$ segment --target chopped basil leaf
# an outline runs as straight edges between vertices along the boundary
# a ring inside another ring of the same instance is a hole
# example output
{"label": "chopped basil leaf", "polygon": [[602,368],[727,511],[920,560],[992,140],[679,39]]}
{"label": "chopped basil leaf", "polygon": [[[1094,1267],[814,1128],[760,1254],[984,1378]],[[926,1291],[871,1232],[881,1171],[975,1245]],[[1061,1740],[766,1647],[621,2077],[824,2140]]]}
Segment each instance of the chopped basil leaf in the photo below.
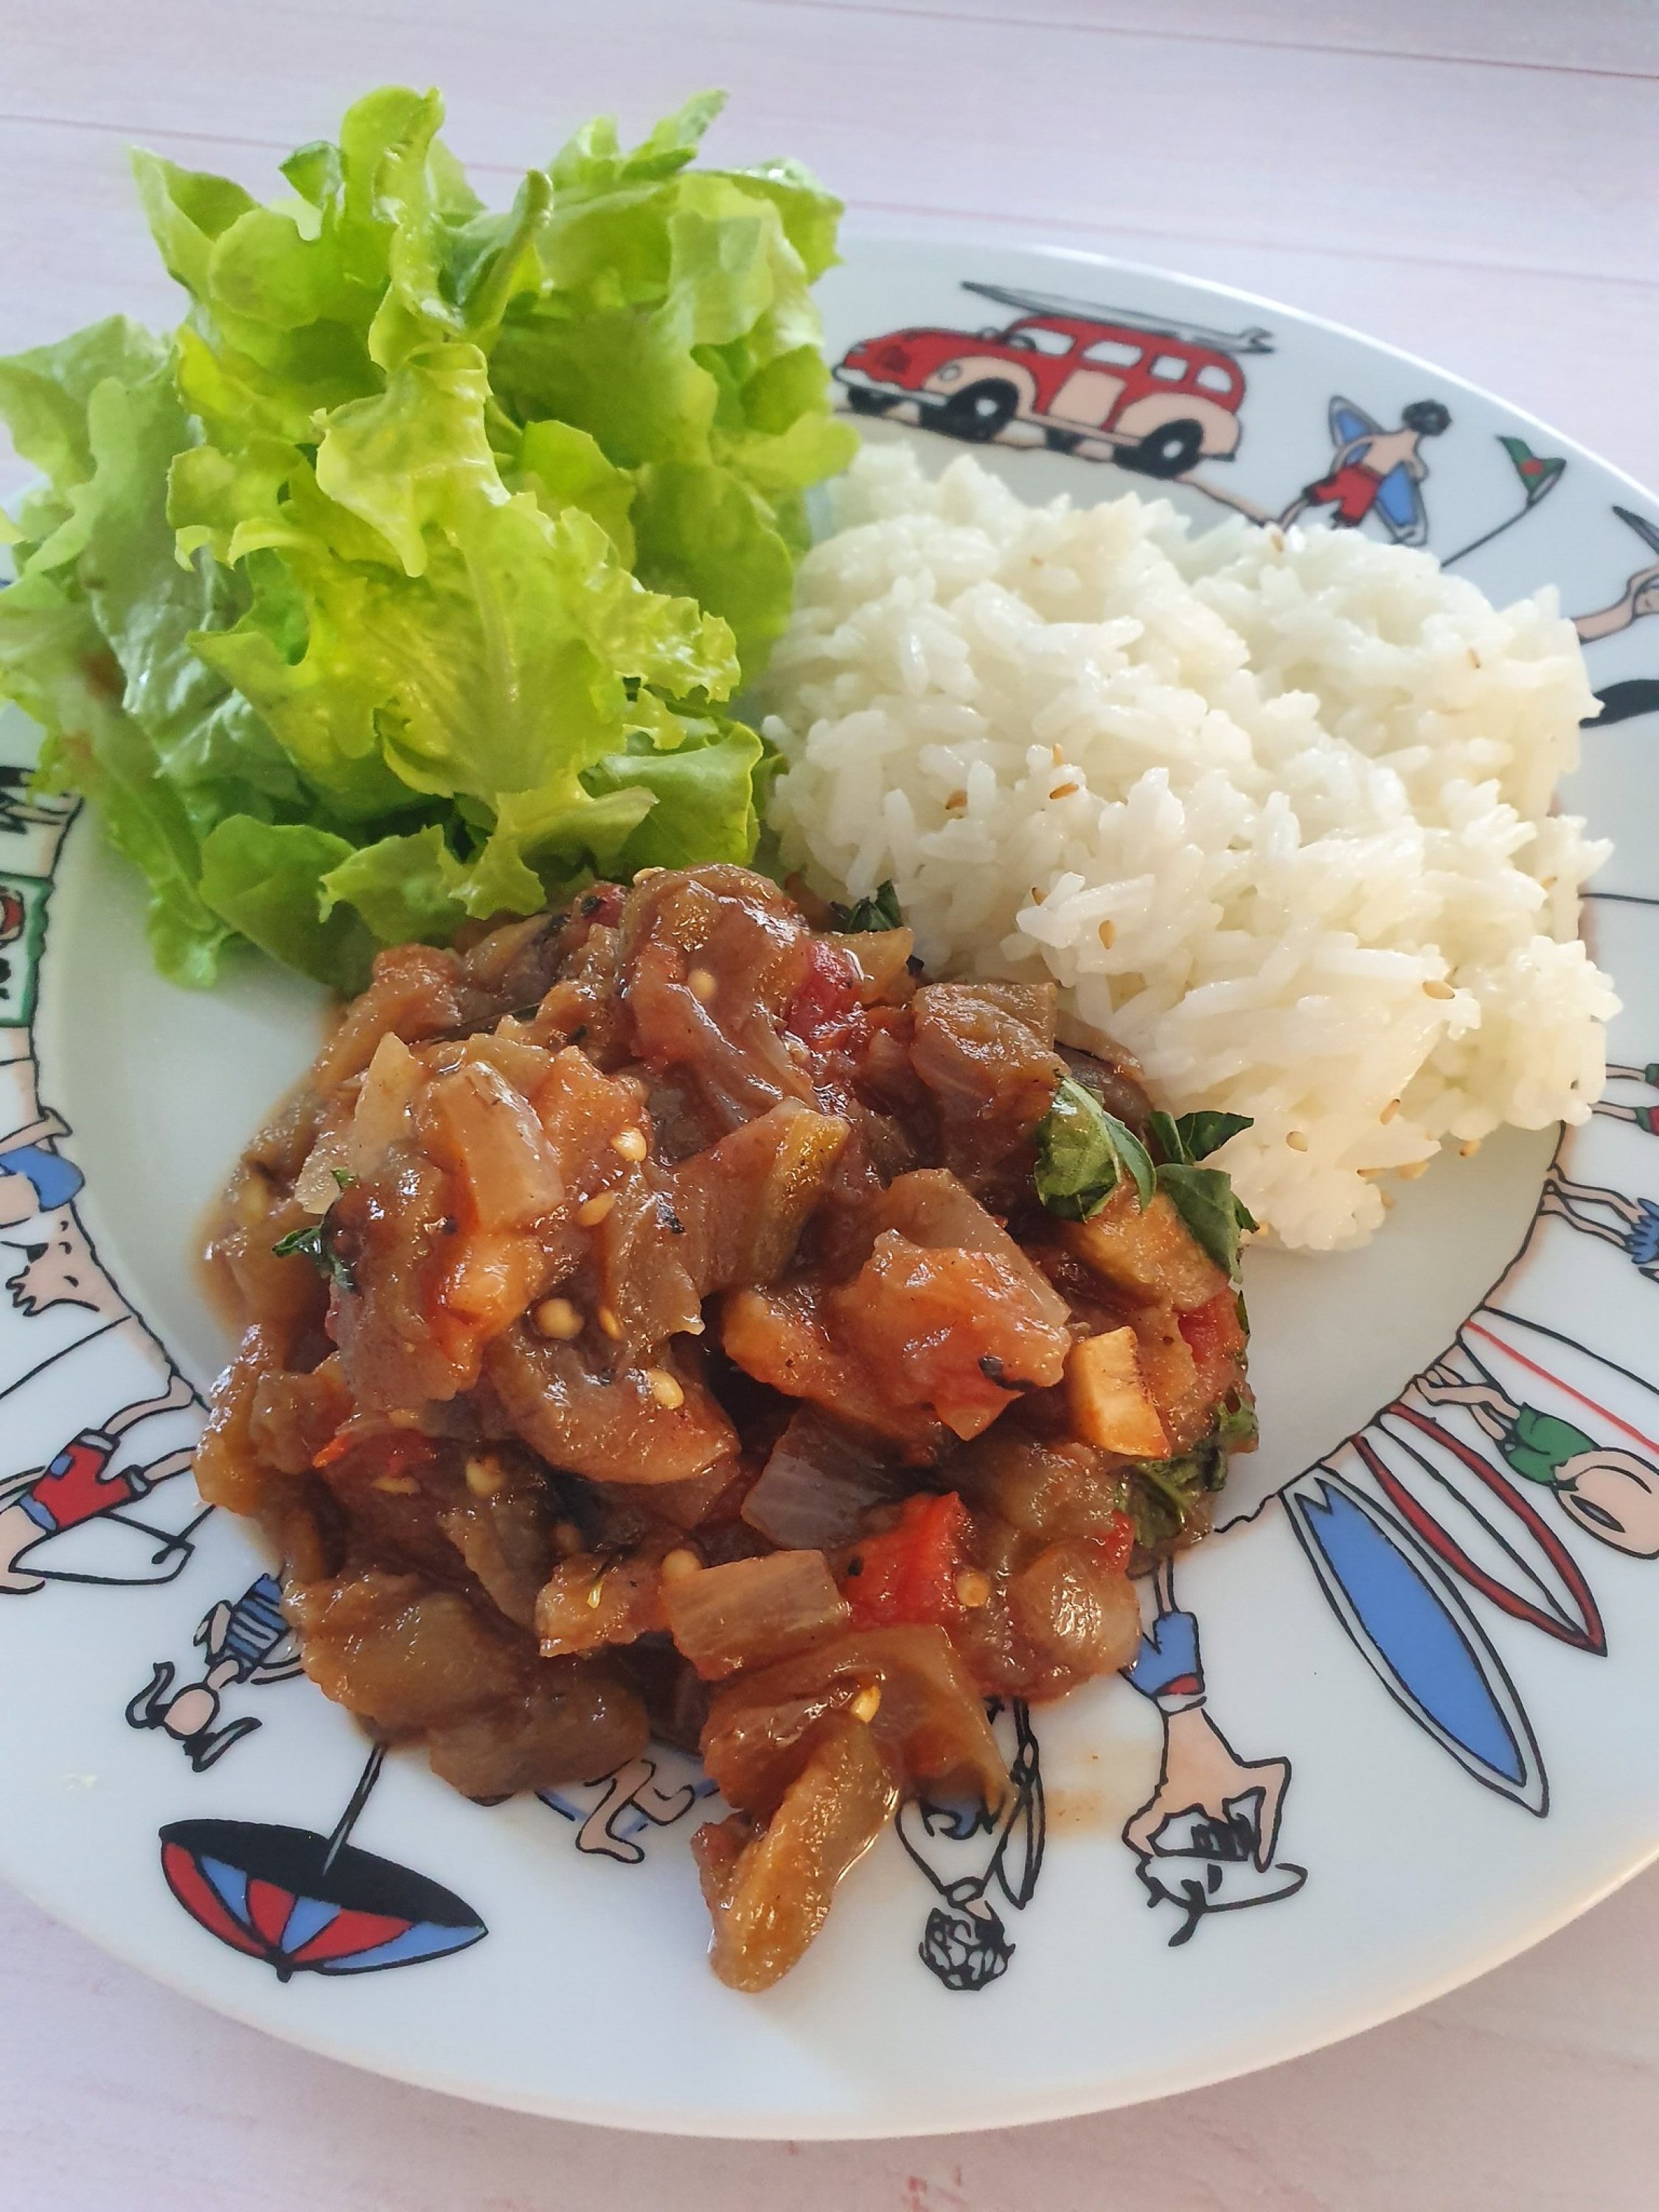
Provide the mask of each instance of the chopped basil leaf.
{"label": "chopped basil leaf", "polygon": [[1237,1276],[1241,1232],[1256,1228],[1255,1221],[1232,1191],[1231,1181],[1224,1170],[1177,1163],[1166,1164],[1158,1169],[1158,1187],[1170,1197],[1197,1244],[1231,1280]]}
{"label": "chopped basil leaf", "polygon": [[309,1258],[320,1273],[343,1292],[355,1293],[358,1286],[351,1267],[333,1248],[329,1214],[325,1214],[320,1219],[288,1233],[271,1248],[275,1256],[301,1255]]}
{"label": "chopped basil leaf", "polygon": [[1259,1435],[1259,1425],[1254,1401],[1241,1396],[1237,1403],[1226,1402],[1221,1409],[1217,1433],[1224,1449],[1230,1451],[1241,1449],[1255,1441]]}
{"label": "chopped basil leaf", "polygon": [[1139,1139],[1121,1121],[1106,1111],[1084,1085],[1069,1076],[1060,1079],[1049,1111],[1036,1130],[1036,1191],[1048,1211],[1068,1220],[1086,1220],[1097,1212],[1125,1175],[1134,1184],[1141,1208],[1149,1204],[1155,1190],[1155,1173],[1150,1156]]}
{"label": "chopped basil leaf", "polygon": [[1129,1506],[1138,1542],[1146,1550],[1157,1550],[1181,1537],[1195,1515],[1203,1498],[1221,1490],[1226,1479],[1227,1462],[1218,1433],[1212,1433],[1190,1451],[1173,1459],[1138,1462],[1129,1469]]}
{"label": "chopped basil leaf", "polygon": [[890,879],[883,882],[873,896],[860,899],[849,907],[833,905],[831,909],[837,931],[842,934],[887,932],[904,926],[894,883]]}
{"label": "chopped basil leaf", "polygon": [[1254,1125],[1251,1117],[1217,1110],[1202,1110],[1175,1118],[1159,1110],[1151,1115],[1149,1127],[1160,1151],[1168,1164],[1194,1165],[1243,1130]]}
{"label": "chopped basil leaf", "polygon": [[352,1173],[338,1167],[330,1170],[337,1188],[342,1190],[351,1188],[359,1179]]}
{"label": "chopped basil leaf", "polygon": [[1253,1126],[1253,1117],[1218,1110],[1201,1110],[1180,1117],[1176,1126],[1184,1145],[1187,1158],[1194,1164],[1202,1160],[1237,1134]]}

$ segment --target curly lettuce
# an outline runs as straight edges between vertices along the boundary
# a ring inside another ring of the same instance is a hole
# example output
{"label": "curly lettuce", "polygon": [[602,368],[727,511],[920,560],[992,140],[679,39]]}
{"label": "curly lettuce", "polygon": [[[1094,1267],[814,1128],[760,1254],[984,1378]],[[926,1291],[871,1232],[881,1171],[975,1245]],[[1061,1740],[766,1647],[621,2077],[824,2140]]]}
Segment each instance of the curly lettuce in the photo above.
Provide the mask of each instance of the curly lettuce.
{"label": "curly lettuce", "polygon": [[137,185],[158,251],[190,302],[181,326],[159,338],[118,318],[0,364],[0,416],[41,478],[7,520],[15,580],[0,596],[0,689],[43,726],[42,781],[95,799],[109,836],[148,878],[152,951],[173,981],[210,984],[228,947],[244,942],[342,989],[359,985],[377,944],[447,939],[466,919],[532,911],[594,872],[751,855],[766,748],[731,710],[787,619],[808,489],[849,459],[853,434],[831,417],[811,284],[833,259],[839,206],[792,163],[723,172],[690,167],[721,100],[702,95],[626,150],[609,118],[590,123],[499,212],[487,210],[441,141],[438,97],[388,87],[349,110],[336,143],[304,146],[281,166],[289,192],[264,205],[234,182],[137,154]]}

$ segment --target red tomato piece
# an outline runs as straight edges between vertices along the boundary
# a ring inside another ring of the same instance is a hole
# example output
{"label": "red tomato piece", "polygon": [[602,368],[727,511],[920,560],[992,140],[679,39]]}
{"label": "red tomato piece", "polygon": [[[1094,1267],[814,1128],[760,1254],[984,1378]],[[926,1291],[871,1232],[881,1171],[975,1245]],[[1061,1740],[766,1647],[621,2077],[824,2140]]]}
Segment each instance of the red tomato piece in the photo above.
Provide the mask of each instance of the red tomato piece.
{"label": "red tomato piece", "polygon": [[967,1521],[966,1510],[957,1493],[918,1495],[906,1501],[900,1522],[891,1529],[861,1540],[849,1559],[840,1583],[841,1592],[853,1607],[855,1626],[949,1625],[961,1611],[955,1583],[962,1565],[962,1540]]}
{"label": "red tomato piece", "polygon": [[1200,1383],[1208,1396],[1219,1399],[1237,1382],[1237,1361],[1248,1340],[1240,1321],[1236,1294],[1229,1288],[1202,1306],[1178,1316],[1179,1328],[1194,1359]]}
{"label": "red tomato piece", "polygon": [[842,949],[815,938],[808,941],[808,969],[784,1017],[783,1026],[817,1055],[834,1049],[853,1049],[867,1027],[859,999],[857,966]]}
{"label": "red tomato piece", "polygon": [[1125,1572],[1135,1542],[1133,1523],[1127,1514],[1117,1514],[1115,1518],[1109,1533],[1091,1540],[1103,1564],[1110,1572]]}

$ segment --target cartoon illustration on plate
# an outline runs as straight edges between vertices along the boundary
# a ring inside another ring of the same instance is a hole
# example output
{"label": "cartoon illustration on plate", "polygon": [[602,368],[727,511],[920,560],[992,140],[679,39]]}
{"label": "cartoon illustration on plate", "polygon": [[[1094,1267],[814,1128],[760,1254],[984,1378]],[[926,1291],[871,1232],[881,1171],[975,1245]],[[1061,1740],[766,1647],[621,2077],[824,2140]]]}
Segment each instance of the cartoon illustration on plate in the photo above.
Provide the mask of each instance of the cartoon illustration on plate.
{"label": "cartoon illustration on plate", "polygon": [[[1524,1292],[1527,1256],[1539,1231],[1557,1218],[1626,1249],[1649,1218],[1620,1194],[1572,1182],[1553,1168],[1526,1246],[1497,1291],[1460,1328],[1453,1341],[1364,1427],[1279,1493],[1337,1617],[1397,1701],[1479,1780],[1540,1815],[1548,1810],[1548,1787],[1537,1739],[1505,1665],[1470,1598],[1593,1659],[1606,1656],[1608,1637],[1595,1595],[1561,1529],[1540,1507],[1553,1500],[1571,1530],[1632,1557],[1659,1558],[1659,1391],[1651,1382],[1508,1303]],[[1611,1208],[1614,1226],[1601,1223],[1595,1210]]]}
{"label": "cartoon illustration on plate", "polygon": [[1540,1200],[1540,1214],[1565,1220],[1575,1231],[1611,1244],[1625,1254],[1641,1276],[1659,1282],[1659,1203],[1644,1197],[1632,1197],[1613,1188],[1579,1183],[1568,1177],[1558,1164],[1553,1166]]}
{"label": "cartoon illustration on plate", "polygon": [[[1592,1109],[1594,1115],[1607,1120],[1626,1122],[1648,1135],[1659,1134],[1659,1105],[1608,1097],[1604,1095]],[[1659,1092],[1659,1063],[1649,1063],[1639,1066],[1609,1063],[1606,1073],[1608,1085],[1631,1085]]]}
{"label": "cartoon illustration on plate", "polygon": [[[1589,1436],[1574,1420],[1510,1397],[1481,1362],[1467,1328],[1459,1334],[1456,1354],[1431,1366],[1415,1382],[1416,1394],[1436,1408],[1465,1407],[1481,1433],[1494,1443],[1505,1467],[1517,1478],[1552,1492],[1570,1517],[1597,1540],[1639,1557],[1659,1557],[1659,1468],[1650,1458]],[[1429,1433],[1450,1440],[1437,1424]]]}
{"label": "cartoon illustration on plate", "polygon": [[292,1632],[282,1611],[281,1587],[275,1575],[262,1571],[235,1601],[220,1600],[200,1622],[192,1640],[203,1651],[204,1665],[199,1680],[176,1685],[175,1668],[168,1660],[154,1662],[151,1681],[126,1706],[126,1719],[134,1729],[161,1729],[185,1751],[194,1771],[201,1772],[216,1762],[234,1743],[260,1728],[258,1717],[243,1714],[219,1726],[222,1693],[233,1685],[258,1686],[290,1680],[303,1670]]}
{"label": "cartoon illustration on plate", "polygon": [[[66,1124],[40,1103],[31,1034],[51,879],[73,807],[28,797],[21,769],[0,772],[0,836],[15,837],[0,888],[0,1595],[29,1595],[52,1581],[139,1584],[170,1579],[183,1569],[204,1510],[188,1483],[157,1512],[152,1493],[190,1467],[204,1413],[199,1400],[104,1270],[75,1208],[83,1182],[79,1169],[56,1149]],[[65,1438],[65,1401],[91,1416]]]}
{"label": "cartoon illustration on plate", "polygon": [[1242,360],[1272,351],[1271,336],[1259,327],[1231,332],[1147,313],[969,282],[963,288],[1017,313],[1015,321],[969,332],[952,328],[908,328],[860,340],[849,349],[834,371],[854,412],[880,416],[908,401],[921,427],[972,442],[988,442],[1019,428],[1054,451],[1109,461],[1154,478],[1180,478],[1202,459],[1230,459],[1238,449],[1246,384]]}
{"label": "cartoon illustration on plate", "polygon": [[[1605,607],[1574,619],[1581,641],[1587,645],[1621,634],[1636,623],[1659,613],[1659,557],[1631,573],[1620,596]],[[1603,728],[1659,710],[1659,677],[1640,677],[1608,683],[1597,690],[1601,712],[1589,726]],[[1650,554],[1659,556],[1659,527],[1620,504],[1612,508],[1620,521],[1636,534]]]}
{"label": "cartoon illustration on plate", "polygon": [[1357,404],[1336,395],[1329,402],[1328,424],[1334,451],[1327,474],[1305,486],[1279,518],[1282,527],[1294,523],[1310,508],[1328,509],[1332,527],[1358,528],[1374,514],[1391,540],[1398,544],[1418,547],[1426,543],[1429,526],[1419,488],[1430,471],[1420,451],[1424,440],[1443,434],[1451,425],[1450,411],[1438,399],[1420,399],[1404,407],[1398,428],[1388,431]]}
{"label": "cartoon illustration on plate", "polygon": [[918,1952],[924,1964],[946,1988],[964,1992],[981,1990],[1006,1972],[1016,1948],[994,1899],[999,1896],[1012,1911],[1023,1911],[1036,1893],[1046,1844],[1046,1816],[1038,1741],[1025,1701],[990,1699],[986,1710],[1001,1744],[1010,1750],[1008,1792],[994,1814],[980,1803],[951,1804],[923,1798],[900,1808],[897,1832],[908,1855],[936,1892],[939,1900],[929,1911]]}
{"label": "cartoon illustration on plate", "polygon": [[[191,1467],[204,1413],[199,1399],[102,1269],[72,1207],[58,1206],[0,1231],[0,1251],[18,1254],[21,1264],[3,1281],[10,1310],[0,1306],[0,1438],[6,1471],[0,1477],[0,1594],[27,1595],[56,1581],[116,1584],[171,1580],[191,1556],[191,1539],[207,1512],[190,1484],[180,1486],[177,1502],[158,1515],[151,1494]],[[64,1441],[62,1408],[64,1397],[109,1410]]]}
{"label": "cartoon illustration on plate", "polygon": [[1526,442],[1515,435],[1501,434],[1496,439],[1509,459],[1522,491],[1522,507],[1463,546],[1442,558],[1442,568],[1449,568],[1510,530],[1528,515],[1560,481],[1567,465],[1564,459],[1536,455]]}
{"label": "cartoon illustration on plate", "polygon": [[1197,1620],[1176,1602],[1173,1563],[1165,1561],[1152,1577],[1156,1613],[1125,1680],[1157,1705],[1164,1723],[1164,1747],[1157,1788],[1124,1826],[1122,1839],[1135,1855],[1150,1905],[1171,1902],[1182,1917],[1170,1940],[1172,1948],[1186,1943],[1208,1914],[1263,1905],[1296,1893],[1308,1879],[1305,1868],[1279,1860],[1277,1850],[1285,1800],[1292,1774],[1288,1758],[1242,1760],[1209,1714]]}
{"label": "cartoon illustration on plate", "polygon": [[301,1972],[339,1977],[418,1964],[471,1947],[489,1931],[477,1913],[454,1893],[421,1874],[362,1850],[349,1840],[380,1774],[386,1750],[378,1745],[371,1753],[339,1822],[330,1835],[281,1825],[212,1819],[185,1820],[160,1831],[161,1870],[175,1899],[200,1926],[222,1943],[267,1963],[284,1983]]}
{"label": "cartoon illustration on plate", "polygon": [[631,1865],[642,1862],[646,1853],[640,1839],[653,1828],[670,1827],[684,1818],[697,1803],[715,1795],[715,1786],[695,1758],[672,1747],[653,1743],[650,1754],[633,1759],[611,1775],[585,1785],[566,1785],[537,1793],[544,1803],[577,1826],[576,1845],[581,1851]]}

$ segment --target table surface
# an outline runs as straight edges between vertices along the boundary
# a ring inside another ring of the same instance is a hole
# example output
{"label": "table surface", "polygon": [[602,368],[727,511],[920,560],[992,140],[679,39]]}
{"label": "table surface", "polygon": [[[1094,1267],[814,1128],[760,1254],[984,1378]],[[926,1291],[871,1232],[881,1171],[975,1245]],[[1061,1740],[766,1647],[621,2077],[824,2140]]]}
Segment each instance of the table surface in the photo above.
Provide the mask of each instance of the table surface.
{"label": "table surface", "polygon": [[[1659,318],[1659,11],[1651,0],[328,0],[121,6],[110,0],[0,0],[0,351],[44,341],[116,307],[164,323],[178,314],[130,195],[123,151],[131,141],[262,184],[276,153],[328,132],[351,95],[392,77],[445,88],[456,150],[504,182],[595,107],[639,125],[709,82],[733,94],[720,149],[738,161],[787,149],[830,179],[862,227],[1082,245],[1238,284],[1364,329],[1492,387],[1650,483],[1659,483],[1659,411],[1650,398]],[[1644,2212],[1659,2200],[1659,1869],[1524,1958],[1405,2020],[1265,2075],[1098,2119],[907,2145],[744,2145],[638,2137],[495,2113],[359,2075],[233,2026],[142,1979],[0,1889],[0,2204],[46,2212],[183,2212],[218,2202],[250,2212],[518,2212],[568,2203],[756,2212],[787,2194],[793,2212],[1084,2212],[1131,2203],[1161,2212],[1486,2212],[1572,2203],[1598,2212]],[[0,453],[0,490],[21,472]]]}

